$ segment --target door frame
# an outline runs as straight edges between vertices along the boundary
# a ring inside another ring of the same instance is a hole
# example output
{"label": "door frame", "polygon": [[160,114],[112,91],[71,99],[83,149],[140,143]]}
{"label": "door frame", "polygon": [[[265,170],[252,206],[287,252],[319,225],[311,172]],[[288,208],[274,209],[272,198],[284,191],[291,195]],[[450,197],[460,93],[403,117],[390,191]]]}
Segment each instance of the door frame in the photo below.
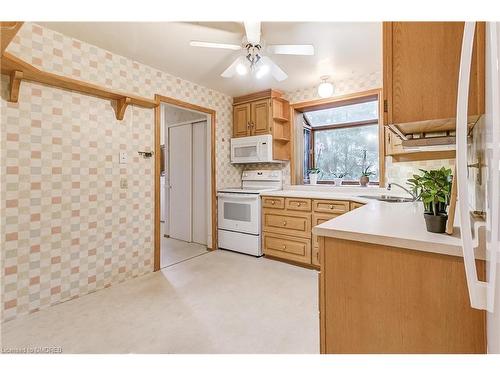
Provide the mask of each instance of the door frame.
{"label": "door frame", "polygon": [[155,94],[155,100],[157,104],[154,115],[154,155],[155,159],[154,202],[154,271],[160,270],[161,234],[161,209],[160,194],[161,184],[160,180],[161,162],[160,158],[161,150],[161,104],[169,104],[189,110],[193,110],[210,115],[210,124],[211,128],[210,135],[210,155],[211,173],[210,177],[211,185],[211,220],[212,242],[207,248],[211,250],[217,250],[217,228],[216,173],[216,157],[215,153],[216,131],[216,111],[212,109],[200,106],[162,95]]}

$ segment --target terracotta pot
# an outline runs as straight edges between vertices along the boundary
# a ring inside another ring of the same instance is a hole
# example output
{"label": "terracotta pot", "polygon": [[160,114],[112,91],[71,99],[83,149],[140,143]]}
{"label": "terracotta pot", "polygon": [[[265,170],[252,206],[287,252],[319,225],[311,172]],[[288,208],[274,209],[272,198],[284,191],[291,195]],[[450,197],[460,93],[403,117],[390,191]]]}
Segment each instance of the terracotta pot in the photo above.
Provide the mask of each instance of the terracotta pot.
{"label": "terracotta pot", "polygon": [[360,179],[360,185],[364,187],[366,187],[369,182],[369,177],[367,176],[361,176]]}

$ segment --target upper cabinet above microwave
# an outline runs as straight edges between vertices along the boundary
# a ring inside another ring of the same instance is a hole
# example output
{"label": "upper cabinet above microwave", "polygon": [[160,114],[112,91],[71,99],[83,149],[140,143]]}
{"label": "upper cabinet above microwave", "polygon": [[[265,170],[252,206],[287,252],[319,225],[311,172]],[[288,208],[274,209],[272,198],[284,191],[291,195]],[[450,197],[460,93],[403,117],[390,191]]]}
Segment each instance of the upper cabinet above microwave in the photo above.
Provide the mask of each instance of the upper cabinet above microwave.
{"label": "upper cabinet above microwave", "polygon": [[233,101],[233,138],[272,134],[273,142],[273,160],[290,160],[290,107],[289,102],[282,98],[281,92],[274,90],[266,90],[259,92],[234,98]]}
{"label": "upper cabinet above microwave", "polygon": [[[441,132],[449,140],[453,141],[457,101],[458,78],[464,22],[385,22],[383,26],[383,80],[384,102],[384,123],[397,135],[400,131],[399,138],[407,141],[419,137],[419,141],[413,143],[425,145],[425,133]],[[480,21],[477,26],[472,68],[469,98],[469,114],[478,116],[484,113],[484,85],[485,23]]]}

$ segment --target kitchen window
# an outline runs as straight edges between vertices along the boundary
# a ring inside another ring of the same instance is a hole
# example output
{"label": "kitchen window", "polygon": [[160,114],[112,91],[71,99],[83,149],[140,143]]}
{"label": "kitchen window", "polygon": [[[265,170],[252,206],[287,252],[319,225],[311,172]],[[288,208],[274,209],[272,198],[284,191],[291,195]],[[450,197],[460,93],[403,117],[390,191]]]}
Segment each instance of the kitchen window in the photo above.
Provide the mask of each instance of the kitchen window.
{"label": "kitchen window", "polygon": [[358,184],[361,175],[364,170],[374,173],[370,176],[370,184],[379,184],[383,160],[380,160],[379,117],[379,100],[378,95],[371,95],[333,102],[331,106],[315,110],[308,110],[303,112],[304,156],[303,172],[304,182],[308,182],[308,168],[319,168],[321,172],[318,179],[318,183],[333,183],[333,178],[343,177],[343,184],[350,185]]}

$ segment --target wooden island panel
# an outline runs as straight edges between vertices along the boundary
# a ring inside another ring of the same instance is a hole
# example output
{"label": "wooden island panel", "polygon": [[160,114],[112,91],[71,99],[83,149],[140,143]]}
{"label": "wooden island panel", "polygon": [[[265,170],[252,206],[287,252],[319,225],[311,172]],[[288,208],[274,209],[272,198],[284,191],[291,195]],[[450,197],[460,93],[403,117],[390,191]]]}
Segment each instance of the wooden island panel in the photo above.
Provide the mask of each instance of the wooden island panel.
{"label": "wooden island panel", "polygon": [[[463,259],[459,257],[424,252],[326,237],[320,237],[320,325],[322,353],[486,353],[485,312],[471,308],[467,289]],[[485,270],[484,261],[478,261],[478,278],[484,278]]]}

